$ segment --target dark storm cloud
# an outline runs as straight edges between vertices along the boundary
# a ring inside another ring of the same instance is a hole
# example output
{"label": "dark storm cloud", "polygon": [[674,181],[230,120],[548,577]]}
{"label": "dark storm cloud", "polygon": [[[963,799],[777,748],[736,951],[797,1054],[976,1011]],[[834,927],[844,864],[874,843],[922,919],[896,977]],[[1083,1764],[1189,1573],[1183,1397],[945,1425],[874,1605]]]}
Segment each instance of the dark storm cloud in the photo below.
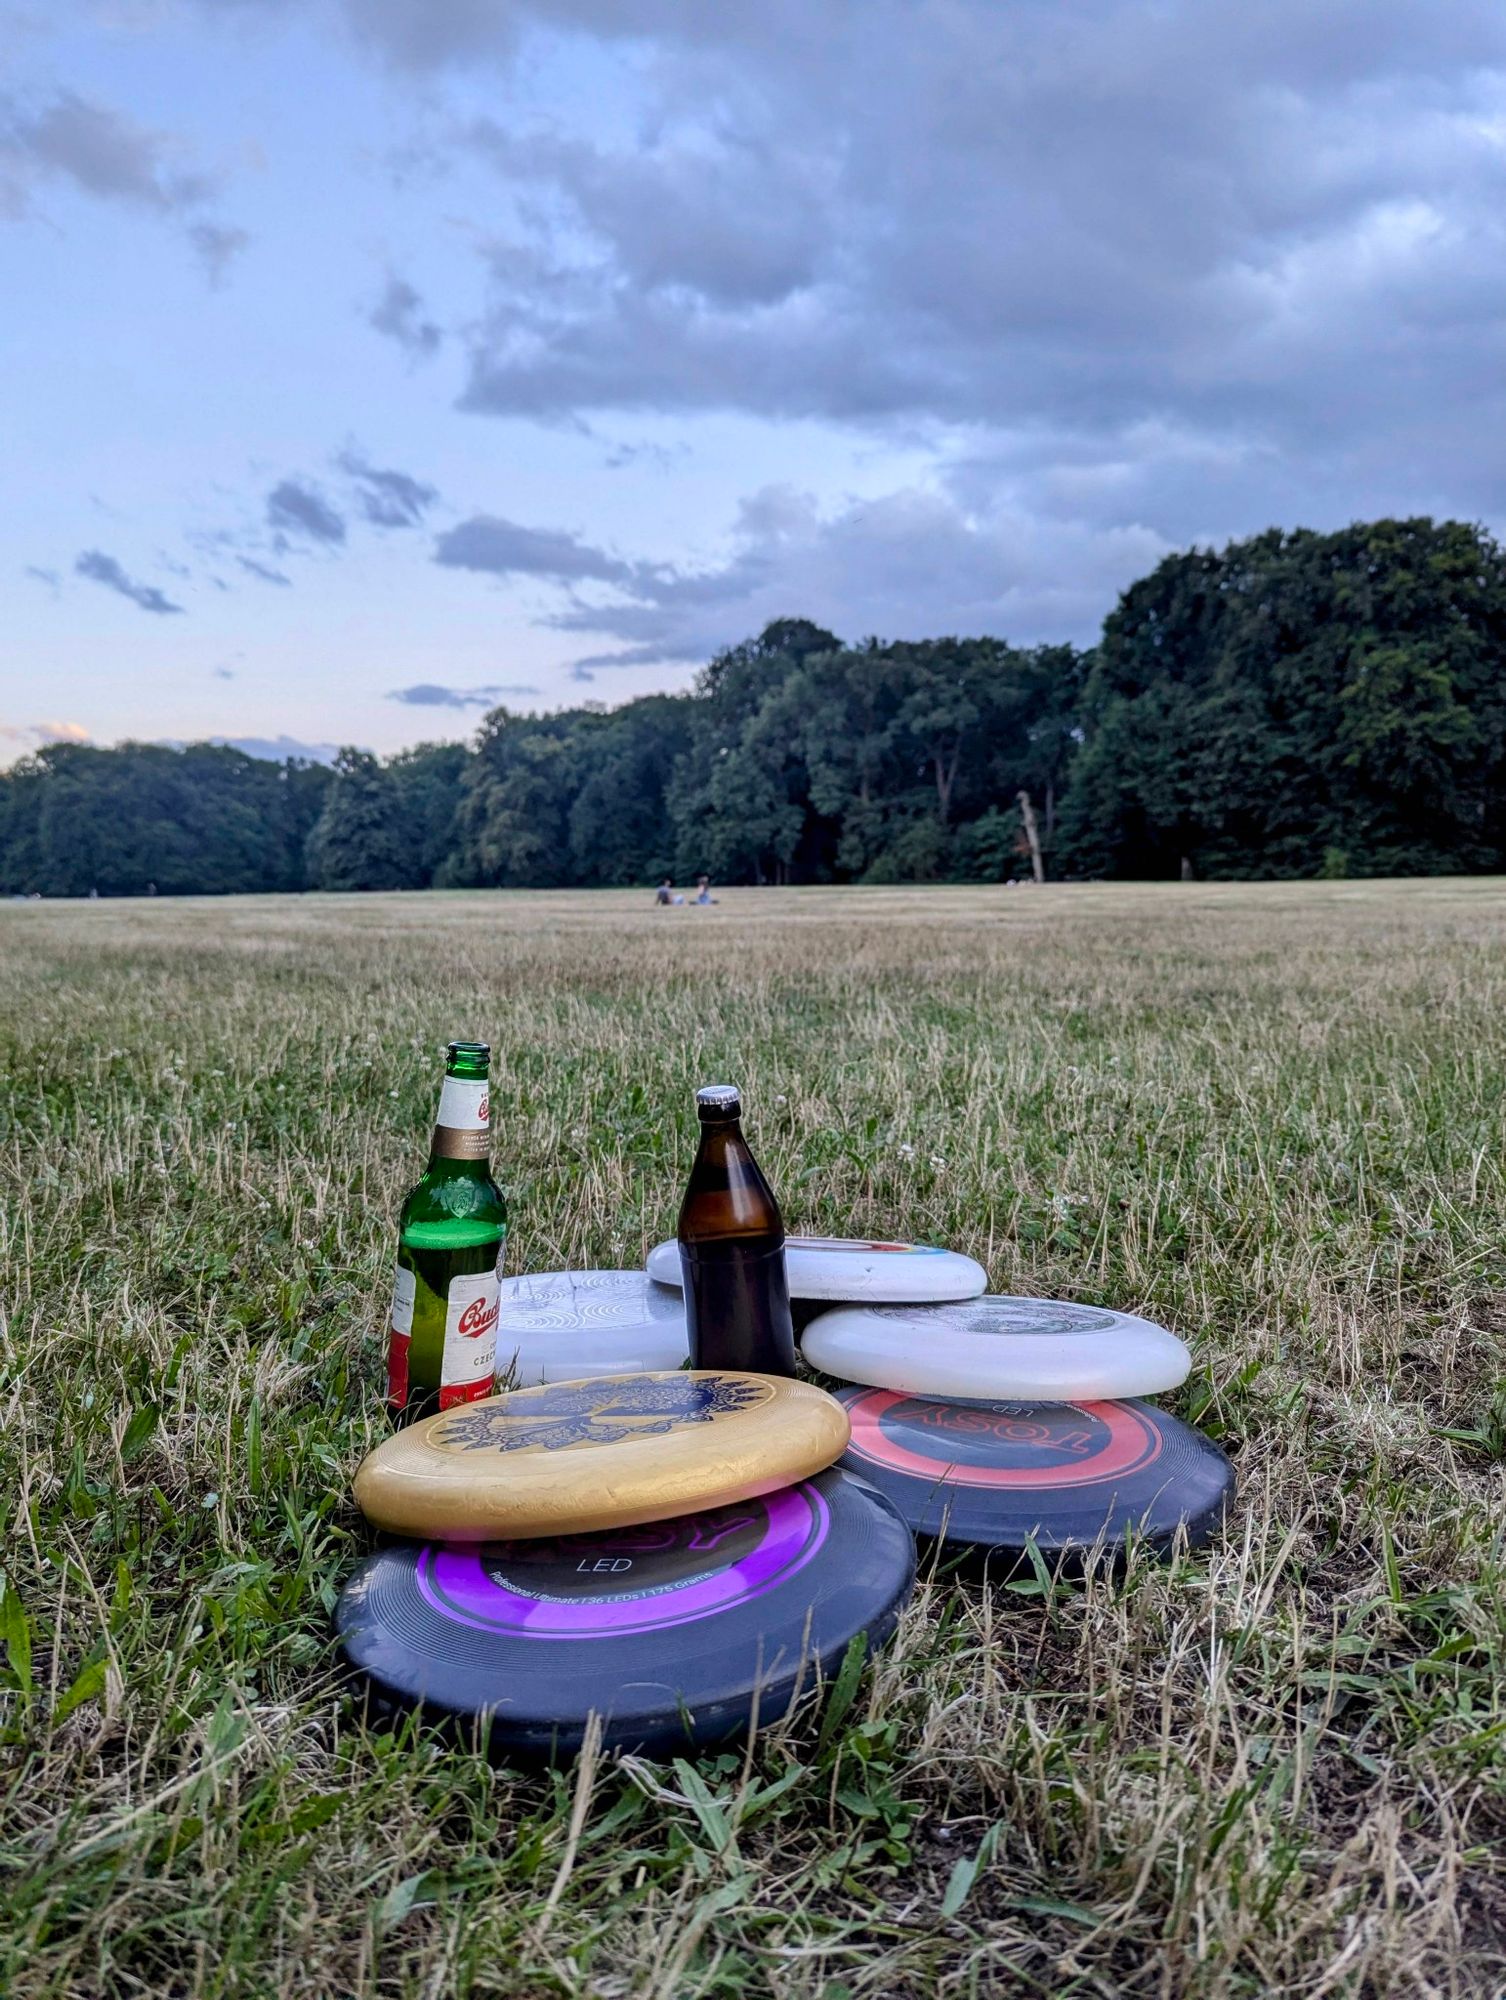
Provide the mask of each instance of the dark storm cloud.
{"label": "dark storm cloud", "polygon": [[266,522],[284,539],[293,536],[309,539],[327,546],[338,546],[346,541],[346,526],[343,518],[330,503],[309,484],[290,478],[280,482],[268,496],[266,504]]}
{"label": "dark storm cloud", "polygon": [[389,692],[388,698],[410,706],[455,708],[486,707],[507,696],[536,696],[542,691],[536,686],[527,684],[496,684],[467,688],[458,688],[432,683],[422,683]]}
{"label": "dark storm cloud", "polygon": [[436,537],[434,560],[442,566],[506,576],[532,576],[565,583],[587,582],[626,583],[633,577],[633,567],[567,531],[526,527],[497,517],[478,514]]}
{"label": "dark storm cloud", "polygon": [[160,615],[181,613],[184,607],[169,600],[159,588],[131,579],[116,558],[97,550],[81,552],[74,563],[75,572],[99,583],[125,597],[145,611]]}
{"label": "dark storm cloud", "polygon": [[337,463],[355,484],[358,503],[365,518],[374,525],[390,528],[416,527],[439,497],[437,489],[400,470],[374,468],[357,451],[347,449]]}
{"label": "dark storm cloud", "polygon": [[415,360],[427,358],[437,352],[443,338],[441,327],[423,316],[423,300],[413,286],[396,275],[391,275],[379,300],[367,315],[367,322],[372,328],[395,341]]}

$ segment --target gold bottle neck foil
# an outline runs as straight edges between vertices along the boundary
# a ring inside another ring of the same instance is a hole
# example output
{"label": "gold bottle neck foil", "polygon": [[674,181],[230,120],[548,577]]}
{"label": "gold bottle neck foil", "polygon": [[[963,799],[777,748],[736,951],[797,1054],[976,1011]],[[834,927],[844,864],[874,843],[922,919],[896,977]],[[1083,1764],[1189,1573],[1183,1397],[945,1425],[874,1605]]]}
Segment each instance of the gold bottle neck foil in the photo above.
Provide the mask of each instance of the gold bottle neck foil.
{"label": "gold bottle neck foil", "polygon": [[489,1157],[490,1135],[487,1129],[466,1129],[436,1125],[431,1144],[431,1157],[465,1160],[484,1160]]}

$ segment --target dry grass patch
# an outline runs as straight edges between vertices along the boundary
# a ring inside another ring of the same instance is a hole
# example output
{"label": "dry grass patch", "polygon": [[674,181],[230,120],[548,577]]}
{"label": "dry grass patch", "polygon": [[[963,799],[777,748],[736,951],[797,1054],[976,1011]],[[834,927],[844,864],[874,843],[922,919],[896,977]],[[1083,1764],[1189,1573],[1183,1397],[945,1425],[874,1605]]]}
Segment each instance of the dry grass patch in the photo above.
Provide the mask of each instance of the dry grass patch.
{"label": "dry grass patch", "polygon": [[[1502,1247],[1506,893],[1494,882],[1163,889],[728,892],[714,911],[655,911],[644,896],[470,895],[0,908],[0,1436],[7,1586],[0,1604],[0,1989],[13,2000],[82,1996],[587,1995],[1490,1995],[1506,1981],[1506,1607],[1500,1524],[1506,1499],[1506,1247]],[[933,1563],[890,1651],[753,1749],[674,1765],[594,1758],[560,1775],[494,1770],[422,1732],[366,1729],[332,1669],[328,1606],[364,1543],[347,1478],[380,1424],[378,1358],[397,1199],[421,1162],[443,1040],[464,1030],[495,1041],[497,1154],[515,1204],[514,1268],[635,1262],[671,1225],[693,1138],[688,1093],[711,1072],[736,1076],[792,1226],[948,1240],[986,1262],[995,1285],[1148,1310],[1193,1340],[1195,1372],[1175,1403],[1236,1453],[1241,1497],[1227,1534],[1205,1553],[1000,1590]]]}

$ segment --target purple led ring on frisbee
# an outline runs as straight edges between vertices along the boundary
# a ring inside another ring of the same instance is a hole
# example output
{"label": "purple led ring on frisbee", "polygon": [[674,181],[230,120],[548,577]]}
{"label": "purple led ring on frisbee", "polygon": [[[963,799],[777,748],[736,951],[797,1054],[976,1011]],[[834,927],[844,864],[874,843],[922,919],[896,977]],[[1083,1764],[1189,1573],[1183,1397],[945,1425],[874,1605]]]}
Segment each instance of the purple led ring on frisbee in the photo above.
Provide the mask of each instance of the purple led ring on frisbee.
{"label": "purple led ring on frisbee", "polygon": [[826,1541],[831,1519],[826,1499],[804,1482],[747,1504],[765,1509],[767,1528],[757,1546],[733,1563],[681,1586],[670,1585],[651,1593],[549,1601],[511,1590],[487,1573],[481,1548],[433,1545],[422,1552],[416,1569],[419,1592],[436,1614],[476,1629],[538,1639],[575,1639],[628,1636],[683,1624],[763,1595],[809,1563]]}

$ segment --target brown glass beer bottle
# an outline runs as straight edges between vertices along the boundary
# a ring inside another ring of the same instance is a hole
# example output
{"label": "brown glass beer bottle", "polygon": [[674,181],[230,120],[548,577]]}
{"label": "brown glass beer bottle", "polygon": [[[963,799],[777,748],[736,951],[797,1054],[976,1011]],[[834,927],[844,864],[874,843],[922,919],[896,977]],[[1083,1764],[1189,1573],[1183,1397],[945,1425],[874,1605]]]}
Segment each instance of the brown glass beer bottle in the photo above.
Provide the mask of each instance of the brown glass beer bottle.
{"label": "brown glass beer bottle", "polygon": [[742,1134],[740,1093],[734,1086],[716,1085],[697,1091],[700,1144],[680,1213],[678,1231],[691,1364],[694,1368],[722,1368],[791,1377],[796,1374],[794,1339],[784,1260],[784,1228],[778,1205]]}

